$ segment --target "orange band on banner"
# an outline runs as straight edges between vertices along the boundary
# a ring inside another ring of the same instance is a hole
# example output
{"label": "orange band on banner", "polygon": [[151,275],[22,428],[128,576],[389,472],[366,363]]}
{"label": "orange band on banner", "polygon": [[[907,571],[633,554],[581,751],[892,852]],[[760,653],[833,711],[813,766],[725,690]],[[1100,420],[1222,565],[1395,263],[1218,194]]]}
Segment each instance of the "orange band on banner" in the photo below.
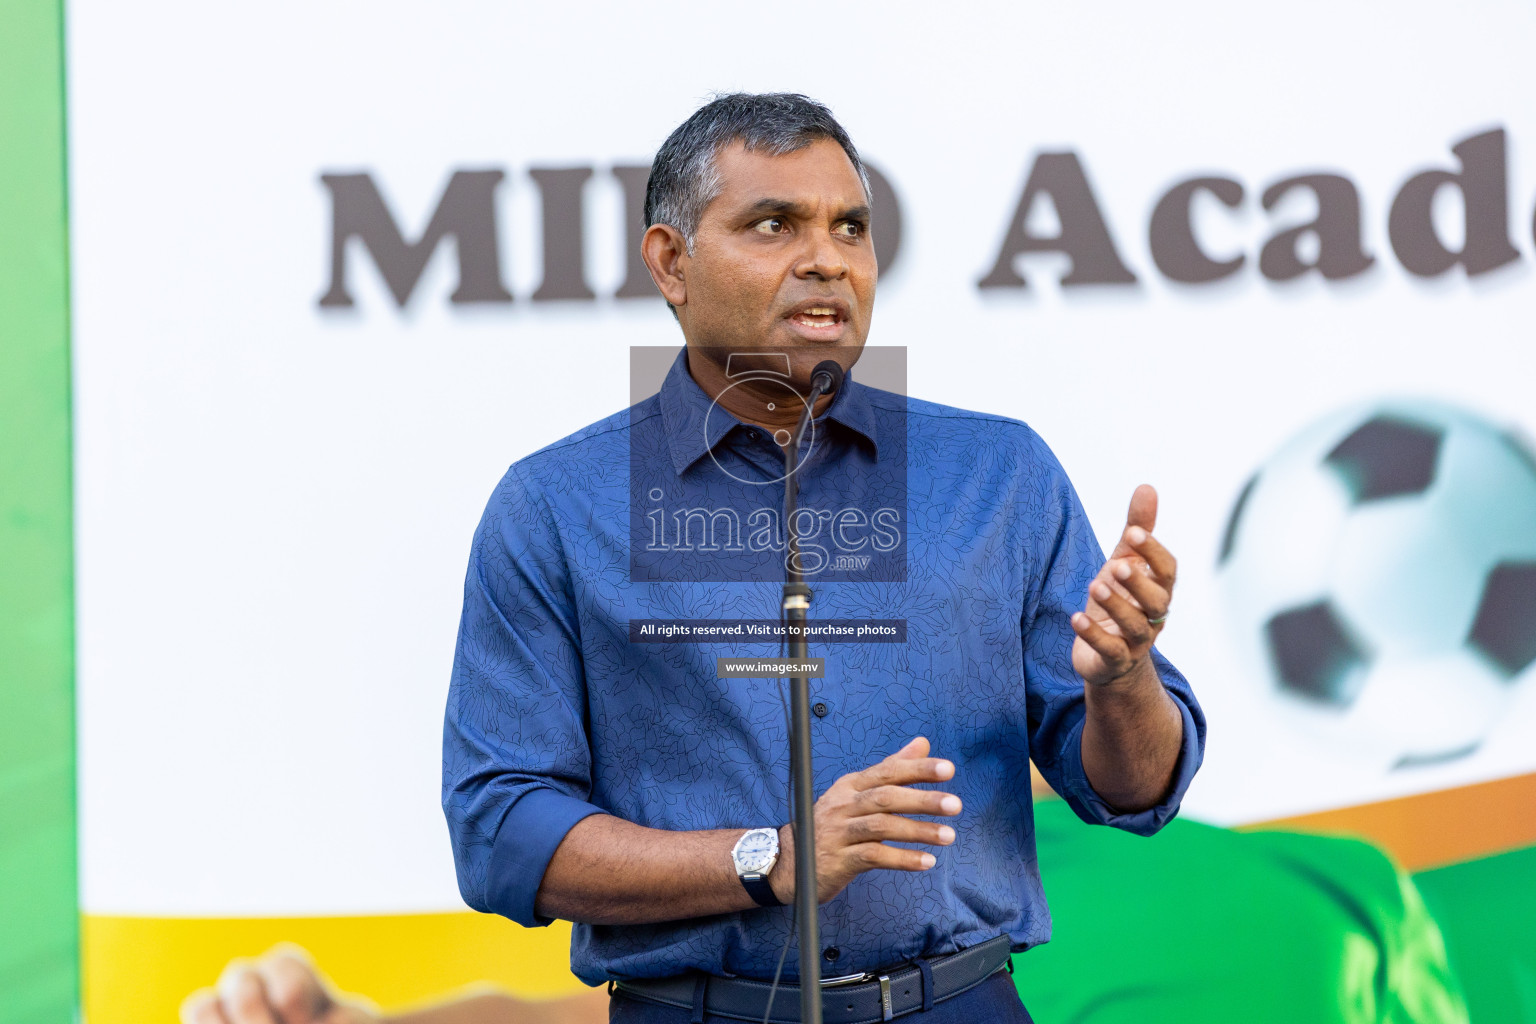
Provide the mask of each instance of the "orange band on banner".
{"label": "orange band on banner", "polygon": [[1408,871],[1419,871],[1536,845],[1536,773],[1500,780],[1243,826],[1241,831],[1282,829],[1318,833],[1345,834],[1363,838],[1385,849]]}
{"label": "orange band on banner", "polygon": [[490,984],[527,999],[547,999],[587,991],[569,970],[570,925],[559,922],[543,929],[525,929],[497,916],[461,912],[378,916],[269,918],[157,918],[84,915],[82,919],[82,960],[85,1018],[92,1024],[137,1024],[176,1021],[180,1003],[192,992],[213,985],[231,958],[258,956],[280,942],[294,943],[306,949],[340,991],[363,995],[387,1010],[438,999],[471,984]]}

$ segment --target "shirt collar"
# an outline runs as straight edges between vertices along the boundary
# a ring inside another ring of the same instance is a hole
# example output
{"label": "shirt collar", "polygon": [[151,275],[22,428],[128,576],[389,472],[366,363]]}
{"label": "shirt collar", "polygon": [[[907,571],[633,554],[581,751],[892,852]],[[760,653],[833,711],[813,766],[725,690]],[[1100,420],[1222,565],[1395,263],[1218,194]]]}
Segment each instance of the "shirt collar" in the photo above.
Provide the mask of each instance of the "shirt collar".
{"label": "shirt collar", "polygon": [[[740,421],[722,408],[709,412],[714,404],[693,379],[687,368],[687,347],[676,358],[661,387],[659,395],[661,415],[672,462],[677,475],[681,475],[721,441]],[[830,420],[850,429],[863,438],[878,455],[875,414],[865,387],[855,383],[850,371],[845,376],[843,385],[818,423]]]}

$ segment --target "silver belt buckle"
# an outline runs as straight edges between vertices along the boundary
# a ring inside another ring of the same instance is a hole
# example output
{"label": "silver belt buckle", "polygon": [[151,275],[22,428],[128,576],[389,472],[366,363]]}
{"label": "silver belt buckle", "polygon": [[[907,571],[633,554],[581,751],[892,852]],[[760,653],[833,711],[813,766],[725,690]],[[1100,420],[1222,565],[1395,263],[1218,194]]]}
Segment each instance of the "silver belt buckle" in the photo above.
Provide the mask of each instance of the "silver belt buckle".
{"label": "silver belt buckle", "polygon": [[874,975],[867,972],[859,973],[821,979],[820,985],[824,988],[836,987],[860,983],[873,979]]}

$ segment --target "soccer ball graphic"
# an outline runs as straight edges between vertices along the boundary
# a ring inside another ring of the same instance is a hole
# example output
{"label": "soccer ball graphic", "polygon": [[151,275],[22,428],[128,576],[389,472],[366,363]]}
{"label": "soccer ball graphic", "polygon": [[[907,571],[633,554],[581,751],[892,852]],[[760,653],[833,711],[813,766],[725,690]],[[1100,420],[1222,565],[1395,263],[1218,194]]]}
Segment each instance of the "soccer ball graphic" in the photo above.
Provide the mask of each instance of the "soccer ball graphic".
{"label": "soccer ball graphic", "polygon": [[1327,417],[1292,439],[1249,480],[1234,503],[1222,540],[1217,569],[1239,656],[1274,687],[1276,712],[1333,749],[1389,769],[1451,761],[1474,751],[1488,735],[1525,670],[1536,661],[1536,458],[1519,438],[1467,411],[1427,401],[1382,401]]}

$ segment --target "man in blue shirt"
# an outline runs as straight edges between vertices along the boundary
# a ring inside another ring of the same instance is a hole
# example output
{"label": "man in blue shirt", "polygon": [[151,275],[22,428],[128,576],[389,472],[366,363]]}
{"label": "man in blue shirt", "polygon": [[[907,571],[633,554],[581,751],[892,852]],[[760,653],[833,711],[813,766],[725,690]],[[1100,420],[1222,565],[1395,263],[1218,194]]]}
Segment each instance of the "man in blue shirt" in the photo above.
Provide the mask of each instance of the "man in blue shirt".
{"label": "man in blue shirt", "polygon": [[[634,634],[635,621],[772,619],[782,583],[782,451],[813,366],[830,356],[851,369],[869,332],[876,278],[867,184],[855,147],[827,109],[800,96],[736,94],[703,106],[662,145],[649,178],[643,255],[687,342],[657,395],[514,464],[499,485],[475,534],[445,725],[443,798],[462,892],[469,905],[535,927],[557,917],[575,922],[571,968],[587,982],[618,981],[613,1020],[761,1019],[768,1004],[739,979],[770,979],[792,934],[793,848],[787,805],[787,730],[774,681],[716,678],[717,657],[777,654],[777,641],[654,643]],[[905,620],[905,643],[831,643],[815,690],[816,848],[825,975],[915,978],[918,990],[872,1017],[924,1009],[927,1024],[970,1018],[1028,1020],[1000,967],[1009,952],[1047,941],[1051,928],[1035,856],[1029,777],[1030,758],[1082,819],[1149,835],[1171,819],[1203,756],[1204,718],[1186,681],[1151,647],[1168,613],[1176,563],[1153,536],[1156,492],[1139,487],[1115,550],[1106,562],[1067,477],[1039,436],[1017,421],[934,405],[856,384],[851,378],[815,408],[817,437],[797,477],[809,525],[835,550],[861,552],[818,575],[813,620]],[[767,354],[782,360],[775,372],[738,372]],[[779,996],[771,1013],[779,1021],[798,1000]]]}

